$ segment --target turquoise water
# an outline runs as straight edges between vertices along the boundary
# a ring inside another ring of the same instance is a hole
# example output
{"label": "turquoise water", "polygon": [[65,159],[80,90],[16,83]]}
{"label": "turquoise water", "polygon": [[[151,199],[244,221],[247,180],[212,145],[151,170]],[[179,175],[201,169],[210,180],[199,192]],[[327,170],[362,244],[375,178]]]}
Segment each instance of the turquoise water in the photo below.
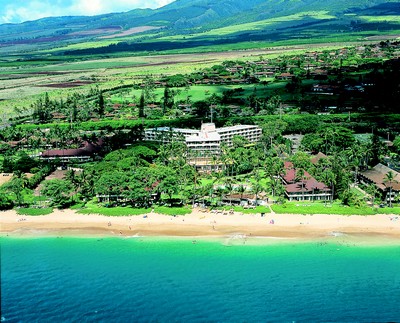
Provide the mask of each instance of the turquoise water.
{"label": "turquoise water", "polygon": [[1,317],[4,322],[216,322],[343,322],[400,321],[400,246],[388,246],[376,247],[311,243],[290,243],[266,245],[245,245],[227,246],[219,241],[198,240],[195,244],[190,240],[179,239],[173,240],[104,238],[65,238],[1,238]]}

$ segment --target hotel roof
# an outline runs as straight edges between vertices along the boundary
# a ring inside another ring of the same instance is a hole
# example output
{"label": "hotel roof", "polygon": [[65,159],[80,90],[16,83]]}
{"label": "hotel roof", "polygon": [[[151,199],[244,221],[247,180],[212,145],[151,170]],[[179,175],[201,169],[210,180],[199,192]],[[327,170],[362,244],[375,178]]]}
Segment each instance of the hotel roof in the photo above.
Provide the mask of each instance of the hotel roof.
{"label": "hotel roof", "polygon": [[[361,175],[365,177],[369,180],[375,183],[376,186],[381,189],[384,190],[391,185],[393,190],[399,190],[400,192],[400,173],[399,173],[384,165],[379,163],[376,166],[369,170],[362,172],[361,171]],[[387,182],[385,184],[385,180],[386,174],[390,171],[392,171],[394,178],[393,182],[391,184]]]}
{"label": "hotel roof", "polygon": [[190,142],[209,141],[220,141],[221,139],[219,133],[215,132],[200,132],[200,133],[193,135],[190,136],[186,138],[186,142]]}
{"label": "hotel roof", "polygon": [[319,191],[323,191],[327,192],[331,189],[324,184],[325,183],[319,182],[313,178],[304,181],[304,187],[301,181],[296,183],[285,185],[285,188],[288,193],[305,192],[311,192],[319,190]]}

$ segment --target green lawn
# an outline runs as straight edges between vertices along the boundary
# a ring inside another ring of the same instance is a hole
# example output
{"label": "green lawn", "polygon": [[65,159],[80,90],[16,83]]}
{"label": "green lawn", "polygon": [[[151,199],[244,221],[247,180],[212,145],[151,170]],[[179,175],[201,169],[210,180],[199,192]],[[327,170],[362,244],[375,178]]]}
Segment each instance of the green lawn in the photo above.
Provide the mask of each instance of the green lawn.
{"label": "green lawn", "polygon": [[352,192],[357,196],[363,199],[365,196],[366,195],[362,193],[362,192],[355,188],[351,188],[350,191]]}
{"label": "green lawn", "polygon": [[246,214],[266,213],[270,213],[271,212],[269,207],[263,206],[258,206],[253,209],[244,209],[244,208],[240,206],[236,206],[233,208],[235,212],[240,212]]}
{"label": "green lawn", "polygon": [[121,207],[110,207],[110,208],[93,205],[90,205],[89,207],[79,210],[78,213],[83,214],[98,214],[108,216],[129,216],[146,214],[152,211],[151,210],[150,208],[143,208]]}
{"label": "green lawn", "polygon": [[[191,213],[191,209],[187,207],[174,207],[156,206],[153,208],[134,208],[129,206],[125,207],[107,207],[101,206],[93,202],[89,202],[86,206],[78,211],[78,213],[83,214],[98,214],[108,216],[129,216],[142,215],[150,213],[153,209],[155,213],[169,215],[183,215]],[[74,209],[78,209],[75,206]]]}
{"label": "green lawn", "polygon": [[363,215],[386,214],[400,214],[400,207],[386,208],[381,208],[377,209],[366,206],[360,207],[354,207],[344,206],[339,202],[334,202],[333,204],[327,203],[326,207],[324,203],[318,202],[288,202],[282,205],[277,204],[272,206],[272,210],[277,213],[302,214],[329,214],[352,215]]}
{"label": "green lawn", "polygon": [[186,207],[168,207],[160,206],[154,208],[154,212],[159,214],[172,215],[182,215],[189,214],[192,212],[190,208]]}
{"label": "green lawn", "polygon": [[213,208],[213,209],[220,210],[228,211],[232,209],[233,209],[234,212],[239,212],[244,214],[248,214],[267,213],[271,213],[269,207],[265,206],[258,206],[252,209],[246,209],[241,206],[233,206],[225,205],[225,206]]}
{"label": "green lawn", "polygon": [[17,214],[21,215],[34,216],[38,216],[51,214],[53,211],[53,209],[51,208],[21,208],[17,209]]}
{"label": "green lawn", "polygon": [[400,216],[400,206],[396,206],[391,208],[389,207],[381,208],[377,209],[377,213],[380,214],[399,214]]}

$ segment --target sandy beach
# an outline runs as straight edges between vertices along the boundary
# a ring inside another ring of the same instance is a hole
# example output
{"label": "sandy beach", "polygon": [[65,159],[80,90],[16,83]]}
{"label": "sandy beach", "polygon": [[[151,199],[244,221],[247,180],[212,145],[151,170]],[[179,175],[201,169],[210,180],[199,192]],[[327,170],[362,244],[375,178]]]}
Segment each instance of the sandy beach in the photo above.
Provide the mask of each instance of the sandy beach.
{"label": "sandy beach", "polygon": [[0,235],[5,236],[40,236],[44,235],[97,236],[160,236],[189,237],[227,237],[231,236],[262,237],[290,239],[313,239],[333,237],[348,235],[353,236],[372,237],[400,242],[400,216],[396,215],[351,216],[331,215],[266,214],[263,218],[260,214],[224,214],[204,213],[199,210],[194,210],[192,214],[176,217],[152,213],[146,215],[132,216],[110,217],[95,214],[89,215],[79,214],[72,210],[55,210],[52,214],[43,216],[20,216],[12,209],[11,211],[0,212]]}

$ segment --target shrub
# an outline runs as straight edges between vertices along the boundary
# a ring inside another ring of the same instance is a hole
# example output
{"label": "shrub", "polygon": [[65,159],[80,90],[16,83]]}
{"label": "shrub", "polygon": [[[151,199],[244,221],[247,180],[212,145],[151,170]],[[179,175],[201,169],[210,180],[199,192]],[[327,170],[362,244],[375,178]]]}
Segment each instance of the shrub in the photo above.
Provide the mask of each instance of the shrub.
{"label": "shrub", "polygon": [[13,208],[14,206],[14,202],[8,197],[4,194],[5,193],[0,192],[0,210],[8,210]]}

